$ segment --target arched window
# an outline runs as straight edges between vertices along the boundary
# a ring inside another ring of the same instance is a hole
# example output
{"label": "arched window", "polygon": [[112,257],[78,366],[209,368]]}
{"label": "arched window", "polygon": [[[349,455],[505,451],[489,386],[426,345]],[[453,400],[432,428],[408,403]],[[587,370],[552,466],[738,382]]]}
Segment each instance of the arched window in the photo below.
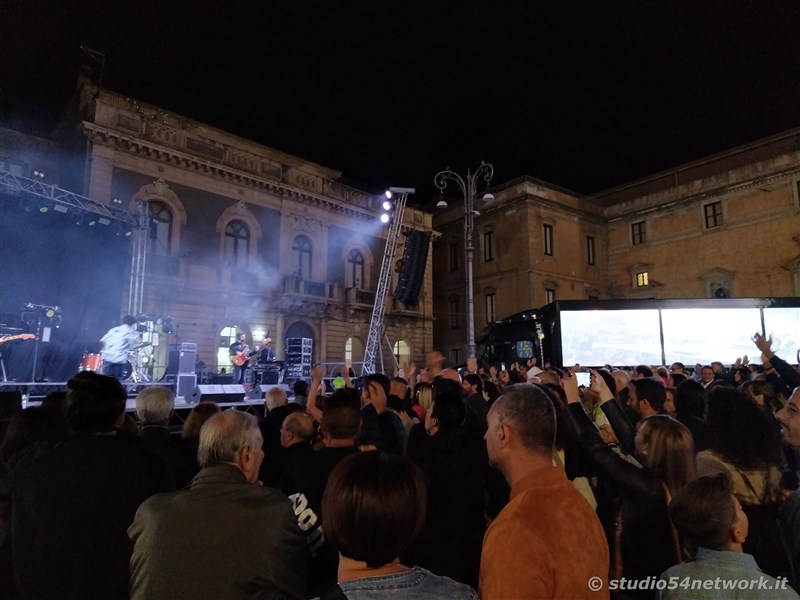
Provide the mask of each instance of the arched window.
{"label": "arched window", "polygon": [[220,331],[219,338],[217,356],[217,364],[218,368],[226,368],[226,371],[230,373],[232,365],[229,354],[230,345],[236,341],[237,335],[237,327],[233,326],[227,326]]}
{"label": "arched window", "polygon": [[148,226],[149,230],[148,237],[149,240],[148,251],[152,253],[166,256],[170,255],[172,225],[173,217],[172,213],[166,204],[156,200],[148,202]]}
{"label": "arched window", "polygon": [[361,252],[357,249],[353,249],[348,253],[346,275],[346,287],[353,287],[362,289],[364,281],[364,258]]}
{"label": "arched window", "polygon": [[[345,364],[355,365],[359,365],[362,363],[364,350],[363,349],[363,345],[360,339],[353,337],[348,337],[345,342],[344,360]],[[353,366],[353,368],[357,373],[360,370]]]}
{"label": "arched window", "polygon": [[292,247],[293,257],[293,273],[298,276],[304,279],[311,279],[311,268],[312,248],[311,243],[308,237],[304,235],[295,236]]}
{"label": "arched window", "polygon": [[233,220],[228,223],[225,230],[225,256],[227,261],[231,264],[242,267],[246,267],[247,263],[250,237],[250,231],[246,224],[240,220]]}
{"label": "arched window", "polygon": [[393,351],[394,355],[398,365],[402,365],[410,363],[411,354],[409,345],[403,340],[399,340],[394,344]]}

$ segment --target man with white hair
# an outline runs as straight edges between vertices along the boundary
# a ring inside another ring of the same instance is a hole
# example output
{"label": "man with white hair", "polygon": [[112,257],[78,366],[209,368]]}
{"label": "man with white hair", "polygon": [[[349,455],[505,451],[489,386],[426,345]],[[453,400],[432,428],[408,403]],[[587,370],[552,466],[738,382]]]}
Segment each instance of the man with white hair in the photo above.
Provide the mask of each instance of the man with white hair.
{"label": "man with white hair", "polygon": [[201,469],[187,488],[176,493],[155,495],[142,503],[128,531],[132,544],[130,595],[131,599],[168,598],[174,599],[215,598],[241,599],[259,597],[305,598],[307,566],[305,543],[289,502],[281,492],[256,483],[263,455],[261,434],[255,417],[243,412],[228,410],[212,416],[200,431],[198,458]]}
{"label": "man with white hair", "polygon": [[136,413],[140,427],[139,436],[143,443],[152,450],[159,454],[169,463],[175,484],[178,489],[187,484],[196,473],[196,468],[192,468],[193,462],[182,442],[180,437],[171,435],[168,426],[173,416],[174,402],[174,396],[170,390],[164,387],[150,386],[138,393],[135,401]]}

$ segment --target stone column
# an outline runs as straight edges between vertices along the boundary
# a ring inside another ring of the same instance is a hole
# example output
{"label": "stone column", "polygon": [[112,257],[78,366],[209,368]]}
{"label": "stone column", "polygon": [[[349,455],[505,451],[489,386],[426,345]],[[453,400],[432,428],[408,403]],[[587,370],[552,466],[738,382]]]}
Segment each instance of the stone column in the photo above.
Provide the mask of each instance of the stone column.
{"label": "stone column", "polygon": [[277,318],[275,335],[273,339],[274,343],[275,355],[277,360],[285,360],[284,336],[285,324],[285,319],[283,313],[278,313]]}
{"label": "stone column", "polygon": [[111,188],[113,172],[114,156],[115,151],[113,147],[101,145],[94,143],[92,149],[89,181],[86,195],[91,199],[106,203],[111,199]]}

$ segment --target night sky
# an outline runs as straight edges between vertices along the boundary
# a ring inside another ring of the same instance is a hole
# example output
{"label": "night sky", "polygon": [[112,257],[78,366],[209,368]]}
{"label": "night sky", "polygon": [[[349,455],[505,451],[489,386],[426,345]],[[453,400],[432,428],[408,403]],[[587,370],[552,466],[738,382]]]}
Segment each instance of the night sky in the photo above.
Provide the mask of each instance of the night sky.
{"label": "night sky", "polygon": [[255,1],[193,2],[0,0],[0,118],[5,126],[46,134],[72,93],[80,64],[92,62],[78,47],[84,45],[107,54],[103,86],[344,172],[344,181],[376,193],[390,185],[418,187],[420,202],[429,199],[434,174],[449,165],[463,174],[484,160],[495,165],[495,185],[525,174],[583,193],[591,193],[800,125],[800,2],[736,1],[647,2],[643,1],[522,2],[412,1]]}

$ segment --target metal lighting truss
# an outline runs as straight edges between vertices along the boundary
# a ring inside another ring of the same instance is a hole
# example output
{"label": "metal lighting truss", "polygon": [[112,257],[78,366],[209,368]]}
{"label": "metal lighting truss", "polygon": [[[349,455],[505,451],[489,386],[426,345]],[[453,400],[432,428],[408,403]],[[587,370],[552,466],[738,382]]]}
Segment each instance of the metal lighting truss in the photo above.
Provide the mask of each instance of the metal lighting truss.
{"label": "metal lighting truss", "polygon": [[12,174],[6,171],[0,170],[0,189],[13,194],[25,193],[35,197],[53,202],[55,206],[91,213],[110,220],[120,222],[132,229],[137,228],[139,223],[136,217],[126,210],[122,208],[113,207],[69,191],[32,179]]}
{"label": "metal lighting truss", "polygon": [[387,239],[379,277],[365,350],[362,371],[362,375],[367,375],[375,373],[375,361],[380,352],[386,299],[391,281],[391,270],[393,265],[395,252],[402,224],[408,194],[415,191],[410,188],[389,188],[393,195],[394,210],[387,235]]}

